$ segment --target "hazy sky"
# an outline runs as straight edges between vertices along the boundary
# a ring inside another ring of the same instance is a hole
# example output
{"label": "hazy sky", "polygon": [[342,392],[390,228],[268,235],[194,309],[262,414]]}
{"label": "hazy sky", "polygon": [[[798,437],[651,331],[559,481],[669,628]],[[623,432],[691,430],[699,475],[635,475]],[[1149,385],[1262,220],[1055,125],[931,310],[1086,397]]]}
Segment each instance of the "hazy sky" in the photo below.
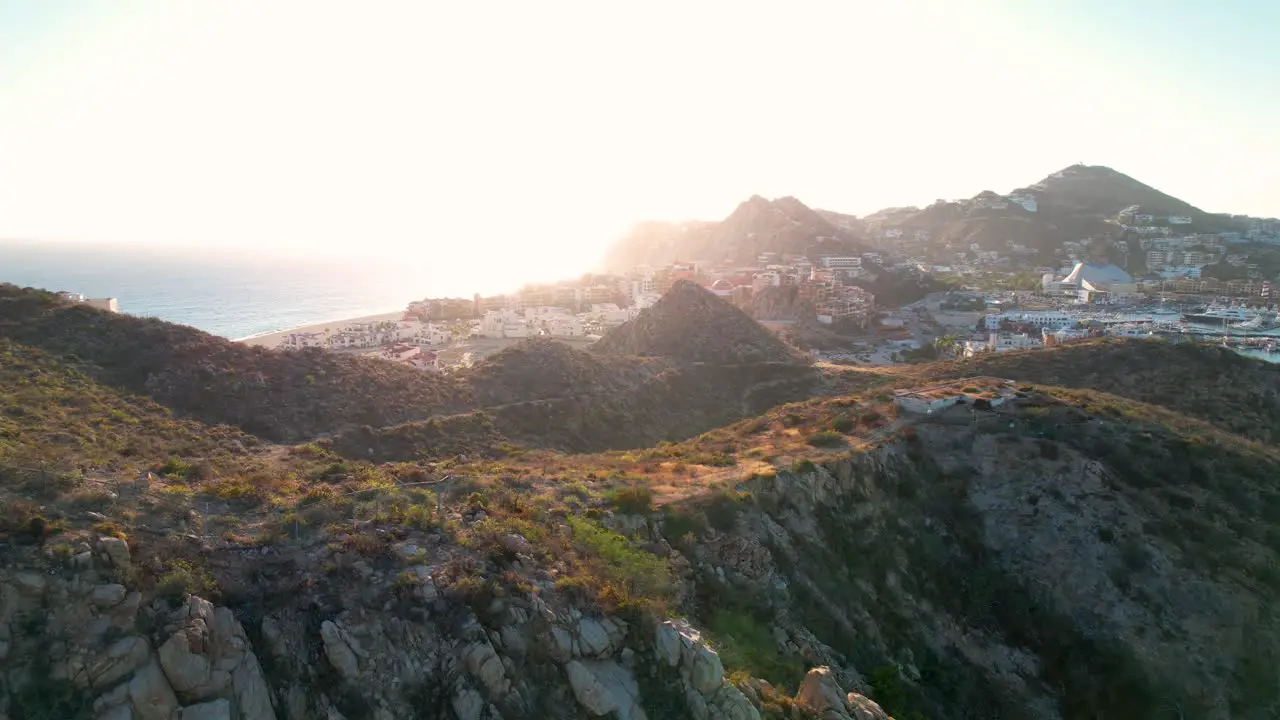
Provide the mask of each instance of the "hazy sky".
{"label": "hazy sky", "polygon": [[384,250],[403,254],[407,262],[469,262],[476,269],[523,278],[563,275],[587,268],[613,238],[637,219],[721,218],[748,195],[794,195],[813,206],[854,213],[1022,186],[1075,161],[1111,166],[1209,210],[1280,216],[1280,3],[1254,0],[1033,0],[765,2],[692,0],[487,2],[272,0],[138,1],[0,0],[0,236]]}

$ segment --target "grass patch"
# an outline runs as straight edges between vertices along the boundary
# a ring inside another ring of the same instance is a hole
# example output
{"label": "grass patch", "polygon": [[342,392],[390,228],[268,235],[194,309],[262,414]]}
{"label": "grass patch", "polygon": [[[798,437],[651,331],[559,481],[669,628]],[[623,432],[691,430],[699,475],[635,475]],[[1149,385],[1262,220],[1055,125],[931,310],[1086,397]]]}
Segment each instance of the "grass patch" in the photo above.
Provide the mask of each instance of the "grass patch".
{"label": "grass patch", "polygon": [[793,691],[797,688],[806,671],[804,664],[798,659],[784,657],[778,650],[777,643],[770,630],[769,623],[761,621],[748,613],[722,609],[713,612],[707,622],[707,627],[726,671],[745,670],[752,675]]}
{"label": "grass patch", "polygon": [[642,549],[625,537],[585,519],[570,516],[567,520],[573,534],[573,544],[579,553],[582,564],[575,580],[559,583],[558,586],[579,585],[593,590],[597,600],[606,607],[640,609],[662,612],[667,607],[674,588],[674,583],[668,562]]}

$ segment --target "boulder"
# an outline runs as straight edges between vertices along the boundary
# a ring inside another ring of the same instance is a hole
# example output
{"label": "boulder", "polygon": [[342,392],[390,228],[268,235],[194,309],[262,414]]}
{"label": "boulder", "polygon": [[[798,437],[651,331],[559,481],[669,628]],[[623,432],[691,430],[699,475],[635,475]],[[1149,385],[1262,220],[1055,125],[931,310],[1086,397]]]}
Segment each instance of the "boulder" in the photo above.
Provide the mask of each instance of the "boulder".
{"label": "boulder", "polygon": [[109,608],[114,607],[119,604],[125,599],[127,592],[125,586],[118,584],[106,584],[96,586],[90,591],[89,598],[91,603],[100,608]]}
{"label": "boulder", "polygon": [[762,720],[757,709],[740,690],[726,682],[715,695],[711,702],[710,716],[732,720]]}
{"label": "boulder", "polygon": [[479,720],[484,708],[484,701],[478,691],[469,687],[462,687],[457,690],[452,697],[451,704],[455,714],[459,720]]}
{"label": "boulder", "polygon": [[[193,627],[173,633],[159,649],[160,663],[174,690],[180,693],[193,694],[211,684],[212,676],[212,668],[209,658],[202,654],[204,640],[197,634],[199,629]],[[203,627],[203,621],[197,621],[199,626]]]}
{"label": "boulder", "polygon": [[14,581],[18,590],[24,594],[37,597],[42,595],[47,585],[45,576],[36,572],[21,572],[14,575]]}
{"label": "boulder", "polygon": [[246,652],[232,672],[232,685],[240,720],[276,720],[276,715],[272,706],[271,693],[256,657],[252,652]]}
{"label": "boulder", "polygon": [[94,658],[87,666],[87,677],[92,686],[100,688],[112,685],[128,676],[149,658],[150,648],[146,640],[138,636],[129,636],[116,641],[101,655]]}
{"label": "boulder", "polygon": [[573,652],[573,644],[572,639],[568,631],[558,626],[551,627],[551,643],[549,649],[552,658],[561,663],[566,662],[571,659]]}
{"label": "boulder", "polygon": [[578,637],[582,654],[593,656],[603,656],[609,653],[612,643],[606,628],[601,622],[589,617],[583,617],[578,624]]}
{"label": "boulder", "polygon": [[112,537],[102,537],[98,540],[101,551],[113,568],[128,568],[131,564],[131,556],[129,548],[126,542],[120,538]]}
{"label": "boulder", "polygon": [[808,671],[796,695],[796,703],[808,709],[816,715],[838,719],[848,717],[846,695],[837,682],[829,667],[821,666]]}
{"label": "boulder", "polygon": [[478,642],[472,644],[465,652],[465,660],[468,671],[482,683],[491,697],[500,697],[506,694],[510,687],[505,675],[505,671],[501,660],[491,644],[484,642]]}
{"label": "boulder", "polygon": [[695,690],[704,694],[714,693],[723,682],[724,671],[722,663],[717,653],[705,644],[694,646],[689,664],[689,681]]}
{"label": "boulder", "polygon": [[212,701],[195,705],[184,707],[179,720],[232,720],[231,705],[227,699],[217,699]]}
{"label": "boulder", "polygon": [[506,550],[514,554],[530,555],[533,551],[533,547],[529,541],[521,535],[513,533],[502,534],[497,540],[499,544]]}
{"label": "boulder", "polygon": [[351,681],[359,675],[359,666],[357,656],[344,637],[344,634],[334,622],[325,620],[321,626],[321,635],[328,661],[344,680]]}
{"label": "boulder", "polygon": [[160,666],[153,659],[136,672],[127,686],[134,717],[140,720],[168,720],[179,706],[174,692]]}
{"label": "boulder", "polygon": [[681,658],[681,646],[680,633],[669,619],[658,625],[655,632],[655,641],[657,656],[664,661],[671,667],[678,665]]}
{"label": "boulder", "polygon": [[893,720],[876,702],[856,693],[849,693],[846,698],[850,716],[855,720]]}
{"label": "boulder", "polygon": [[583,661],[573,660],[566,667],[568,678],[576,699],[591,715],[600,716],[615,713],[618,720],[645,720],[646,716],[639,703],[639,691],[635,679],[629,672],[613,661]]}

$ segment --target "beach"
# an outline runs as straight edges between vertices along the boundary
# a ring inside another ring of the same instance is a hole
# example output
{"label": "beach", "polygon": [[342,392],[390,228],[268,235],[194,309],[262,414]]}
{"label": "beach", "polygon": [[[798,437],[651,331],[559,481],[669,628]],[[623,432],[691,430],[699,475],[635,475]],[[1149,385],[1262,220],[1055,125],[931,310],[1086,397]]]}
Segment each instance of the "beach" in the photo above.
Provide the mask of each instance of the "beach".
{"label": "beach", "polygon": [[335,333],[350,325],[363,323],[400,321],[403,317],[403,312],[390,312],[381,314],[336,320],[254,335],[234,340],[246,345],[270,348],[279,348],[286,336],[295,333],[323,333],[327,331]]}

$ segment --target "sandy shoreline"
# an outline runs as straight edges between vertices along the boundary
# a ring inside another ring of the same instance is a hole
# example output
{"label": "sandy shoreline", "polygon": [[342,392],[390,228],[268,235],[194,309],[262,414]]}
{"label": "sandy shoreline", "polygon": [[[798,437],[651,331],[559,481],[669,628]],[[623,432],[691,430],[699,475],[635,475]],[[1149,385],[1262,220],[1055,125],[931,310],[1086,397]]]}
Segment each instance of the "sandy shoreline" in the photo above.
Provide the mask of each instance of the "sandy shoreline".
{"label": "sandy shoreline", "polygon": [[271,348],[278,348],[286,336],[293,333],[312,332],[337,332],[348,325],[358,323],[394,321],[402,320],[403,312],[392,312],[374,315],[343,319],[292,328],[235,339],[234,341],[247,345]]}

